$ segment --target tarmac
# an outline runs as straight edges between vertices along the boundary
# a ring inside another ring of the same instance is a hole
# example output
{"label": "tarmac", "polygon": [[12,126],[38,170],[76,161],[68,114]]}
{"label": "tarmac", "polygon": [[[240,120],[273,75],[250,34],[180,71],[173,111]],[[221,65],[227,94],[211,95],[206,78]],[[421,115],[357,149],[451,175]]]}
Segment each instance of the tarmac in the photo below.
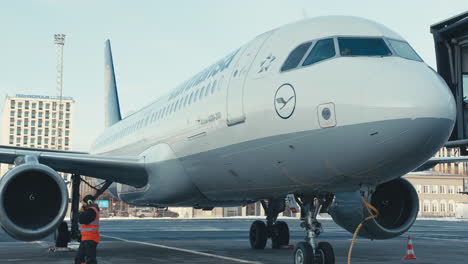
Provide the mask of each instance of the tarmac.
{"label": "tarmac", "polygon": [[[293,249],[282,249],[272,250],[270,241],[265,250],[254,250],[249,247],[248,230],[253,219],[227,219],[149,219],[101,220],[102,241],[98,247],[98,263],[126,264],[131,263],[214,263],[293,263]],[[411,231],[416,260],[404,261],[407,244],[407,234],[390,240],[376,240],[358,239],[353,251],[352,263],[425,263],[468,263],[468,222],[452,221],[417,220]],[[78,243],[74,242],[69,245],[71,251],[59,252],[49,252],[49,247],[53,245],[52,237],[37,242],[17,242],[0,231],[0,263],[30,264],[53,263],[58,264],[73,263]],[[333,245],[336,257],[336,263],[347,263],[347,257],[352,235],[329,220],[323,220],[324,233],[320,237],[320,241],[328,241]],[[305,233],[299,226],[299,219],[286,219],[291,231],[290,245],[294,245],[304,239]]]}

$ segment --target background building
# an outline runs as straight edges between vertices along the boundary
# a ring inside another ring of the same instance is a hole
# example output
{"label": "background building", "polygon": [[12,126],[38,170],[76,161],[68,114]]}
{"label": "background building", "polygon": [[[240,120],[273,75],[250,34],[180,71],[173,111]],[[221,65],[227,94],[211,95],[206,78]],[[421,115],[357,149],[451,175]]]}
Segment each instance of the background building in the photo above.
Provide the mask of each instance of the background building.
{"label": "background building", "polygon": [[[265,212],[260,202],[256,202],[245,206],[235,207],[216,207],[210,210],[195,209],[191,207],[169,207],[169,210],[173,211],[178,213],[180,218],[191,218],[230,217],[250,216],[265,217]],[[297,213],[292,213],[287,203],[286,204],[286,210],[278,215],[281,216],[299,217],[301,215]]]}
{"label": "background building", "polygon": [[[60,97],[37,95],[23,95],[19,94],[15,96],[7,96],[4,105],[0,121],[0,144],[5,145],[20,147],[40,148],[58,150],[72,150],[72,136],[73,124],[72,124],[74,100],[70,97]],[[0,175],[3,175],[11,165],[2,165]]]}
{"label": "background building", "polygon": [[467,190],[468,180],[468,176],[464,175],[458,175],[427,171],[429,172],[424,172],[412,173],[405,176],[414,186],[419,196],[419,216],[424,217],[456,217],[456,207],[468,202],[468,195],[461,194],[459,193]]}
{"label": "background building", "polygon": [[[451,163],[439,164],[437,165],[432,169],[430,171],[446,173],[449,174],[468,175],[468,162],[460,162],[456,163]],[[458,148],[442,148],[436,153],[435,157],[459,157],[460,155],[460,149]]]}
{"label": "background building", "polygon": [[[468,191],[468,163],[463,162],[451,163],[439,164],[428,171],[415,173],[411,173],[405,176],[414,186],[419,196],[419,217],[468,217],[457,214],[457,209],[463,211],[466,206],[468,209],[468,195],[460,193]],[[449,149],[445,148],[441,148],[439,152],[436,153],[435,157],[455,157],[460,156],[460,152],[458,148]]]}

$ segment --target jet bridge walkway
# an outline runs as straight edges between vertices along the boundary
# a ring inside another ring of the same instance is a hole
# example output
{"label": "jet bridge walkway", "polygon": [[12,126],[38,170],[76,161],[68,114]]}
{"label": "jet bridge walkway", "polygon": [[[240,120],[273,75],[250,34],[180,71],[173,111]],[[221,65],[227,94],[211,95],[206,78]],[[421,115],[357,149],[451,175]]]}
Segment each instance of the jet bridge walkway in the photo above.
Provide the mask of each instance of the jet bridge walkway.
{"label": "jet bridge walkway", "polygon": [[450,88],[456,100],[457,112],[457,117],[455,127],[449,140],[451,141],[466,140],[466,144],[458,144],[452,147],[460,147],[461,155],[468,155],[468,151],[466,147],[468,144],[468,12],[466,12],[440,22],[431,26],[430,30],[434,38],[437,67],[438,72],[446,82]]}

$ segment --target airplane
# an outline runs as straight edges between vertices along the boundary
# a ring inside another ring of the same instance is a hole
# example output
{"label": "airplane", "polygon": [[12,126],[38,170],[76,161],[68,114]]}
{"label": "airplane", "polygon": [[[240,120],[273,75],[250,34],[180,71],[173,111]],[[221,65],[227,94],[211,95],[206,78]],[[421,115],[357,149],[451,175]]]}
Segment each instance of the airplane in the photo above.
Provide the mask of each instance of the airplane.
{"label": "airplane", "polygon": [[[262,34],[186,81],[144,108],[122,119],[110,42],[105,44],[105,96],[104,101],[105,129],[92,145],[88,153],[0,146],[0,162],[17,165],[3,176],[0,183],[0,225],[13,238],[26,241],[41,239],[55,231],[64,218],[68,204],[68,190],[58,172],[75,174],[74,183],[79,184],[81,175],[91,177],[102,187],[96,195],[107,189],[116,197],[130,205],[164,207],[188,206],[208,210],[214,207],[239,206],[261,201],[266,213],[266,221],[253,221],[249,233],[251,248],[264,249],[269,238],[274,249],[289,244],[289,226],[276,218],[285,210],[287,196],[290,207],[299,206],[306,239],[295,246],[293,263],[336,263],[331,243],[317,241],[323,229],[316,215],[328,212],[336,223],[352,233],[363,220],[373,214],[364,204],[369,203],[379,212],[378,217],[365,221],[358,235],[369,239],[386,239],[398,236],[410,229],[418,215],[418,196],[412,185],[401,177],[409,172],[429,168],[441,162],[454,162],[452,158],[438,160],[431,158],[447,141],[454,127],[456,111],[454,98],[443,79],[421,59],[411,46],[400,35],[380,24],[366,19],[346,16],[328,16],[297,21]],[[74,190],[72,196],[72,211],[77,212],[79,194]]]}

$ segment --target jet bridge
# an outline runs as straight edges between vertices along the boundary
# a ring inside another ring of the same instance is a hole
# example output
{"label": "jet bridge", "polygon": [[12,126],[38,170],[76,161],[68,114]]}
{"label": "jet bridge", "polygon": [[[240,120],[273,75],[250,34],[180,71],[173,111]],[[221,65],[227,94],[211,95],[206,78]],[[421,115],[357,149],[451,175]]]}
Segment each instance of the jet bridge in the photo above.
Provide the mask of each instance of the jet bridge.
{"label": "jet bridge", "polygon": [[[457,112],[457,117],[455,127],[449,140],[451,141],[464,140],[468,143],[468,11],[431,26],[431,32],[434,38],[438,73],[443,77],[450,88],[456,100]],[[454,143],[454,147],[461,146],[461,155],[468,155],[468,151],[465,144],[455,145]]]}

